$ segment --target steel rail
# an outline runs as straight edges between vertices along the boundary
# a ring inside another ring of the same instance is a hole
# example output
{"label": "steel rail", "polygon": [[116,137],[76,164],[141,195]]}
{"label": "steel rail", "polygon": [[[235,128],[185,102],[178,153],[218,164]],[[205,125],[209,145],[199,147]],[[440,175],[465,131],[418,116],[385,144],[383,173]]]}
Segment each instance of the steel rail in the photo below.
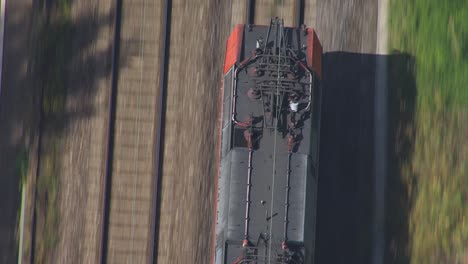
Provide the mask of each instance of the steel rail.
{"label": "steel rail", "polygon": [[112,52],[111,77],[111,87],[109,97],[108,128],[108,136],[107,140],[106,153],[105,176],[104,181],[103,208],[101,221],[102,225],[102,230],[100,250],[101,254],[100,259],[101,264],[107,263],[107,252],[108,242],[109,224],[110,204],[110,200],[112,177],[112,170],[114,154],[114,138],[115,122],[117,98],[118,75],[119,71],[120,38],[122,9],[122,0],[115,0],[114,30],[114,34]]}
{"label": "steel rail", "polygon": [[163,166],[163,155],[164,147],[162,143],[163,142],[165,126],[165,112],[166,108],[165,106],[167,93],[168,69],[167,71],[169,59],[171,19],[172,0],[165,0],[164,5],[163,30],[161,51],[160,72],[160,85],[158,99],[159,106],[156,118],[157,129],[156,130],[157,135],[156,143],[154,147],[155,162],[154,167],[154,177],[153,208],[152,229],[152,233],[150,245],[150,264],[157,263],[157,259],[159,240],[158,241],[159,233],[160,199],[160,181],[162,176]]}
{"label": "steel rail", "polygon": [[6,8],[6,0],[1,0],[0,3],[0,94],[1,96],[2,83],[3,65],[4,45],[5,30],[5,26],[6,18],[5,20]]}
{"label": "steel rail", "polygon": [[304,8],[305,10],[304,0],[296,0],[295,13],[296,11],[295,18],[295,22],[293,26],[299,28],[304,24]]}
{"label": "steel rail", "polygon": [[253,25],[254,24],[255,12],[255,0],[248,0],[247,7],[247,19],[246,23],[249,25]]}

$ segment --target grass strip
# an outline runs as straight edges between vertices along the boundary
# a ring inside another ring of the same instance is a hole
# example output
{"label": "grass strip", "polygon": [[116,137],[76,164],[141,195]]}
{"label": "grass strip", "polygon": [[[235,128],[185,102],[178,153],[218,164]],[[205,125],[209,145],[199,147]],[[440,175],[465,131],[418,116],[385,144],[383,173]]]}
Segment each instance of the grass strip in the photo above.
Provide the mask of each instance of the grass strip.
{"label": "grass strip", "polygon": [[[390,50],[408,54],[412,58],[411,63],[391,65],[392,76],[396,81],[393,88],[400,96],[400,101],[393,102],[394,136],[395,140],[394,151],[396,168],[390,181],[388,198],[393,214],[388,221],[389,258],[392,263],[468,263],[468,83],[468,9],[464,0],[439,1],[435,0],[390,0],[389,21],[390,29],[389,44]],[[401,71],[406,68],[412,74],[401,77]]]}

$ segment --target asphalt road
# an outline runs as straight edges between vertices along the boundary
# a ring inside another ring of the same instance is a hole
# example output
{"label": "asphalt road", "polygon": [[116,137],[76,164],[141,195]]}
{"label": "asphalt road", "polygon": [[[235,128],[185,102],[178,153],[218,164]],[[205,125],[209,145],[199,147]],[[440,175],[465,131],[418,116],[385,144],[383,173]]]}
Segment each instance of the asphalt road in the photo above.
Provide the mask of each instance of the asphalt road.
{"label": "asphalt road", "polygon": [[374,168],[375,164],[374,149],[374,116],[375,108],[374,99],[376,90],[375,79],[375,64],[382,56],[376,54],[378,8],[377,1],[369,0],[318,0],[316,28],[324,49],[323,68],[323,95],[321,137],[320,170],[317,220],[316,263],[371,263],[373,248],[373,236]]}
{"label": "asphalt road", "polygon": [[33,105],[33,90],[28,78],[28,36],[31,19],[31,1],[26,0],[6,1],[7,16],[5,18],[4,47],[0,102],[0,210],[1,214],[0,221],[0,263],[14,263],[17,259],[17,220],[19,216],[19,209],[21,196],[19,182],[18,160],[22,153],[23,146],[27,145],[31,123],[29,114]]}
{"label": "asphalt road", "polygon": [[[3,55],[4,39],[5,19],[5,9],[6,5],[5,0],[1,0],[0,3],[0,79],[2,74],[3,60]],[[0,94],[1,92],[1,82],[0,84]]]}

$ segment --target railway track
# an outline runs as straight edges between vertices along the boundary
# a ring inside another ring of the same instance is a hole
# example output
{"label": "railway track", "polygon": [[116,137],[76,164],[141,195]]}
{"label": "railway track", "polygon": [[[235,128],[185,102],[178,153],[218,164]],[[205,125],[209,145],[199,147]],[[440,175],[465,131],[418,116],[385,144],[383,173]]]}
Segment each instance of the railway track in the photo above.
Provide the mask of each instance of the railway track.
{"label": "railway track", "polygon": [[134,0],[128,1],[116,0],[114,43],[112,55],[112,72],[109,113],[108,118],[108,139],[107,146],[102,220],[101,253],[100,263],[153,263],[157,246],[158,199],[159,179],[161,168],[161,139],[163,135],[164,99],[166,83],[166,70],[168,59],[166,53],[170,16],[170,0]]}
{"label": "railway track", "polygon": [[263,0],[250,0],[245,3],[237,2],[233,2],[232,13],[232,27],[236,24],[244,21],[248,24],[255,24],[253,23],[264,25],[268,24],[270,18],[275,16],[284,18],[285,26],[291,26],[298,27],[305,23],[306,26],[311,27],[315,27],[316,9],[316,0],[303,0],[285,1]]}

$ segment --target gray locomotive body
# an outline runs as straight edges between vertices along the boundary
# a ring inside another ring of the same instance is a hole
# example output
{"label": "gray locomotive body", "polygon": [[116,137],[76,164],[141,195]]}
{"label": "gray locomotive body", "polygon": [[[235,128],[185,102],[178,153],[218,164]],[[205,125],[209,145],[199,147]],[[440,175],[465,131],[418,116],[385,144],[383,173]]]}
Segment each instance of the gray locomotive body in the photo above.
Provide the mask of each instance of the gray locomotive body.
{"label": "gray locomotive body", "polygon": [[219,264],[234,263],[313,263],[319,154],[321,92],[320,88],[322,47],[313,29],[284,27],[281,20],[272,18],[270,26],[238,25],[228,39],[224,69],[224,81],[221,93],[221,106],[219,164],[217,183],[216,219],[213,263]]}

